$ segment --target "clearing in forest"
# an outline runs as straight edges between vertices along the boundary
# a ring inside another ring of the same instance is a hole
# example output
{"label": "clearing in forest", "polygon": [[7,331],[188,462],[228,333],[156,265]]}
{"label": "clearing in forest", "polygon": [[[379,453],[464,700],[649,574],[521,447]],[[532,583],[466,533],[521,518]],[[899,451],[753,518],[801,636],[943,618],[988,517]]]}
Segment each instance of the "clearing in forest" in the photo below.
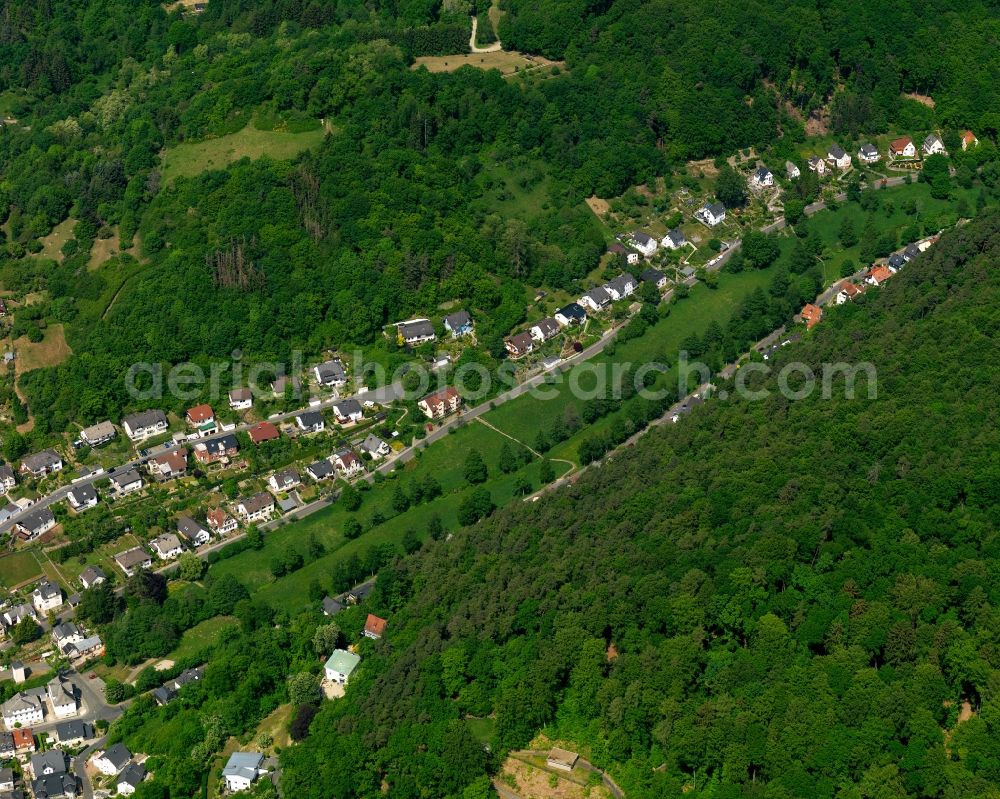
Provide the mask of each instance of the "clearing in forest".
{"label": "clearing in forest", "polygon": [[76,220],[69,218],[59,223],[47,236],[40,238],[42,249],[35,257],[63,261],[62,247],[73,235],[73,230],[76,224]]}
{"label": "clearing in forest", "polygon": [[307,149],[314,147],[321,143],[325,135],[323,127],[318,125],[315,129],[297,133],[257,130],[252,123],[241,130],[227,135],[196,142],[185,142],[167,149],[162,153],[163,179],[168,182],[180,177],[191,177],[211,169],[220,169],[242,158],[247,157],[254,160],[266,156],[279,160],[290,159]]}
{"label": "clearing in forest", "polygon": [[515,51],[501,51],[459,54],[443,56],[426,56],[416,58],[412,68],[426,67],[430,72],[453,72],[466,65],[485,70],[496,69],[506,76],[530,70],[535,70],[562,64],[539,56],[527,56]]}
{"label": "clearing in forest", "polygon": [[64,361],[72,352],[66,340],[64,328],[61,323],[49,325],[43,332],[43,340],[37,343],[29,341],[27,337],[23,336],[15,340],[13,344],[16,355],[15,365],[17,374],[39,368],[58,365]]}

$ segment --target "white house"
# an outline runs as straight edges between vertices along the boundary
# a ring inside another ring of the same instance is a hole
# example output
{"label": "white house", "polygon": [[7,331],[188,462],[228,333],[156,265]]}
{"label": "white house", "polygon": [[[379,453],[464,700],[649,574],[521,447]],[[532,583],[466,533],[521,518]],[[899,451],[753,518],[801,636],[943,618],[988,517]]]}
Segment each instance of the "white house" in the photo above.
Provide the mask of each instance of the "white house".
{"label": "white house", "polygon": [[260,492],[248,498],[241,499],[238,503],[236,508],[237,512],[242,518],[248,522],[256,522],[270,518],[274,511],[274,500],[271,494],[267,492]]}
{"label": "white house", "polygon": [[346,478],[353,477],[364,473],[364,466],[361,460],[355,453],[348,449],[344,449],[335,454],[333,460],[334,465],[340,474]]}
{"label": "white house", "polygon": [[214,508],[206,513],[207,522],[211,530],[217,535],[224,537],[234,532],[239,528],[236,519],[228,514],[220,508]]}
{"label": "white house", "polygon": [[923,140],[922,149],[923,153],[928,156],[938,154],[946,154],[946,150],[943,142],[936,134],[930,134]]}
{"label": "white house", "polygon": [[774,177],[770,170],[763,166],[758,168],[752,173],[750,183],[755,188],[762,188],[774,186]]}
{"label": "white house", "polygon": [[208,543],[211,539],[211,534],[208,530],[189,516],[184,515],[177,518],[178,535],[184,538],[194,546],[199,546]]}
{"label": "white house", "polygon": [[183,553],[183,548],[177,535],[173,533],[164,533],[151,540],[150,545],[161,561],[171,560]]}
{"label": "white house", "polygon": [[145,778],[146,774],[145,765],[137,763],[129,763],[118,776],[116,788],[119,795],[130,796],[134,794],[139,786]]}
{"label": "white house", "polygon": [[870,143],[864,143],[859,147],[858,156],[860,162],[867,164],[877,163],[880,159],[880,155],[876,147]]}
{"label": "white house", "polygon": [[675,250],[685,246],[686,242],[686,237],[680,228],[675,228],[667,232],[661,240],[660,245],[666,249]]}
{"label": "white house", "polygon": [[150,568],[152,564],[152,560],[149,554],[139,547],[135,547],[115,555],[115,560],[117,564],[122,570],[126,577],[131,577],[140,570]]}
{"label": "white house", "polygon": [[76,643],[84,639],[83,631],[73,622],[63,622],[53,627],[51,633],[52,639],[61,650],[66,644]]}
{"label": "white house", "polygon": [[128,764],[132,757],[131,752],[121,743],[116,743],[103,752],[99,752],[94,755],[91,760],[91,764],[102,774],[112,776],[117,775]]}
{"label": "white house", "polygon": [[313,433],[322,432],[325,428],[325,422],[321,413],[317,411],[306,411],[297,415],[295,418],[296,423],[300,430],[306,433]]}
{"label": "white house", "polygon": [[819,175],[822,175],[826,173],[826,164],[824,160],[814,154],[808,160],[808,166],[809,170],[815,172]]}
{"label": "white house", "polygon": [[144,487],[144,482],[142,477],[138,471],[133,468],[119,474],[111,475],[110,482],[112,487],[118,494],[125,494],[140,490]]}
{"label": "white house", "polygon": [[60,607],[63,604],[61,588],[48,580],[43,580],[34,591],[32,595],[32,603],[36,611],[41,614]]}
{"label": "white house", "polygon": [[827,156],[827,160],[833,164],[839,169],[844,170],[850,167],[852,163],[852,158],[843,148],[836,144],[832,144],[828,150]]}
{"label": "white house", "polygon": [[361,657],[354,653],[341,649],[335,649],[325,664],[325,676],[328,681],[342,685],[346,685],[351,675],[360,662]]}
{"label": "white house", "polygon": [[347,377],[342,362],[338,359],[331,359],[314,367],[314,374],[319,385],[327,387],[336,387],[346,385],[347,381]]}
{"label": "white house", "polygon": [[904,136],[892,141],[889,145],[889,151],[891,156],[897,157],[912,158],[916,156],[916,149],[912,139],[908,136]]}
{"label": "white house", "polygon": [[47,697],[56,718],[63,719],[76,715],[79,709],[77,698],[77,688],[73,682],[62,677],[56,676],[46,686]]}
{"label": "white house", "polygon": [[167,431],[168,427],[168,419],[162,410],[148,410],[127,416],[122,421],[122,426],[130,440],[139,441]]}
{"label": "white house", "polygon": [[269,486],[275,491],[282,491],[287,492],[301,484],[301,478],[297,470],[289,468],[273,473],[268,479]]}
{"label": "white house", "polygon": [[624,273],[605,284],[604,288],[614,301],[618,301],[627,297],[634,293],[636,286],[635,278],[630,273]]}
{"label": "white house", "polygon": [[91,565],[84,569],[79,578],[80,582],[84,589],[88,589],[106,581],[106,576],[102,569],[98,566]]}
{"label": "white house", "polygon": [[962,135],[961,140],[961,144],[963,151],[969,149],[969,148],[978,146],[979,140],[971,130],[965,130]]}
{"label": "white house", "polygon": [[795,179],[799,178],[801,174],[800,169],[797,165],[790,161],[786,161],[785,166],[788,179]]}
{"label": "white house", "polygon": [[548,317],[539,321],[529,329],[532,339],[541,342],[547,341],[559,333],[560,327],[554,318]]}
{"label": "white house", "polygon": [[606,290],[602,287],[597,287],[587,292],[578,299],[578,304],[595,312],[599,312],[609,305],[612,299]]}
{"label": "white house", "polygon": [[332,407],[335,416],[339,424],[356,423],[362,421],[363,417],[363,410],[361,404],[355,398],[348,398],[336,401]]}
{"label": "white house", "polygon": [[657,246],[656,239],[641,231],[634,231],[631,235],[631,240],[633,245],[643,256],[648,258],[656,252]]}
{"label": "white house", "polygon": [[247,387],[231,390],[229,393],[229,404],[231,409],[236,410],[245,410],[251,408],[253,403],[252,390]]}
{"label": "white house", "polygon": [[428,319],[422,318],[399,323],[397,325],[397,337],[400,342],[409,346],[415,346],[426,342],[435,340],[436,336],[432,323]]}
{"label": "white house", "polygon": [[24,540],[29,541],[37,538],[53,528],[57,523],[51,510],[47,507],[33,510],[23,515],[14,526],[17,535]]}
{"label": "white house", "polygon": [[21,727],[39,723],[44,719],[44,703],[41,697],[34,693],[20,692],[0,706],[0,713],[7,728],[12,730],[19,726]]}
{"label": "white house", "polygon": [[233,752],[223,769],[222,773],[226,784],[227,791],[236,792],[248,790],[261,774],[266,773],[262,768],[264,758],[262,754],[254,752]]}
{"label": "white house", "polygon": [[98,496],[94,488],[88,484],[83,485],[74,486],[67,495],[68,501],[73,510],[79,513],[87,509],[95,507],[98,503]]}
{"label": "white house", "polygon": [[106,420],[82,429],[80,439],[89,446],[96,447],[108,442],[116,437],[117,433],[113,424],[110,421]]}
{"label": "white house", "polygon": [[697,211],[694,215],[710,227],[714,227],[725,221],[726,217],[726,209],[722,203],[716,202],[717,203],[707,204]]}
{"label": "white house", "polygon": [[466,310],[461,310],[445,316],[443,322],[445,329],[450,332],[453,338],[457,338],[472,333],[474,328],[470,314]]}
{"label": "white house", "polygon": [[369,434],[359,446],[363,452],[367,452],[373,460],[379,460],[387,456],[392,452],[390,446],[387,442],[373,434]]}

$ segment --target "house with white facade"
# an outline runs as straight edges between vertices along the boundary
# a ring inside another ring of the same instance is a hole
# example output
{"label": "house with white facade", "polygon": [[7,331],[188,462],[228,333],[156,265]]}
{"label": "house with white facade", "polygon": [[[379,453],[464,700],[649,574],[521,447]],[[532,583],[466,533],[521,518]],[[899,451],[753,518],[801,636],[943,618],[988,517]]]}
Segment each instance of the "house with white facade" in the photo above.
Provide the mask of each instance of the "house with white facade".
{"label": "house with white facade", "polygon": [[361,659],[357,654],[343,649],[335,649],[325,664],[324,669],[326,679],[331,682],[342,685],[346,685],[351,675],[357,667]]}

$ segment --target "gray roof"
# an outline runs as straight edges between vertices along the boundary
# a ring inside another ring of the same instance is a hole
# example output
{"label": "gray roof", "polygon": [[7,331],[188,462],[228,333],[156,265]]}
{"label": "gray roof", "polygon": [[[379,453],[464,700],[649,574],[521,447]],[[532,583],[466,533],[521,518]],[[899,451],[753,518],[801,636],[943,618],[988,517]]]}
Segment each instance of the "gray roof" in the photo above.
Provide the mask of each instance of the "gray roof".
{"label": "gray roof", "polygon": [[80,579],[92,585],[96,579],[106,579],[106,575],[99,566],[90,565],[80,573]]}
{"label": "gray roof", "polygon": [[55,584],[48,580],[42,580],[36,589],[35,593],[37,593],[42,597],[47,599],[52,598],[57,596],[61,597],[61,589]]}
{"label": "gray roof", "polygon": [[940,139],[937,135],[932,133],[930,134],[924,139],[923,144],[926,148],[936,143],[940,144],[942,143]]}
{"label": "gray roof", "polygon": [[57,749],[52,749],[47,751],[33,754],[30,759],[31,767],[34,774],[38,777],[46,773],[59,774],[65,773],[67,769],[66,757],[65,753]]}
{"label": "gray roof", "polygon": [[532,327],[538,327],[542,333],[543,336],[548,337],[555,335],[560,329],[558,324],[552,317],[547,317],[535,323]]}
{"label": "gray roof", "polygon": [[369,434],[360,444],[360,448],[364,451],[374,454],[378,452],[378,450],[388,445],[384,440],[373,434]]}
{"label": "gray roof", "polygon": [[606,288],[615,290],[618,294],[622,295],[626,292],[627,288],[630,283],[634,288],[635,282],[634,277],[629,273],[623,273],[606,284]]}
{"label": "gray roof", "polygon": [[167,552],[181,547],[181,543],[177,535],[173,533],[165,533],[156,537],[149,543],[160,552]]}
{"label": "gray roof", "polygon": [[429,320],[418,320],[416,321],[401,323],[398,326],[399,333],[403,336],[404,340],[408,340],[423,337],[431,337],[435,336],[433,326]]}
{"label": "gray roof", "polygon": [[189,516],[183,515],[177,518],[177,524],[178,532],[186,538],[190,540],[194,540],[200,534],[208,532],[206,528]]}
{"label": "gray roof", "polygon": [[263,755],[255,752],[234,752],[230,757],[223,769],[222,773],[223,777],[230,776],[240,776],[252,781],[256,777],[263,762]]}
{"label": "gray roof", "polygon": [[57,736],[60,741],[72,740],[78,738],[87,738],[92,737],[93,731],[88,724],[78,719],[74,719],[58,723],[55,728]]}
{"label": "gray roof", "polygon": [[270,493],[262,491],[240,501],[248,514],[254,514],[263,510],[269,507],[273,507],[274,500]]}
{"label": "gray roof", "polygon": [[231,450],[239,450],[238,440],[234,434],[229,433],[222,436],[204,441],[203,443],[207,451],[211,453],[222,454]]}
{"label": "gray roof", "polygon": [[123,425],[127,423],[132,430],[151,427],[161,424],[167,424],[167,418],[163,411],[158,409],[152,409],[125,416],[122,421]]}
{"label": "gray roof", "polygon": [[20,518],[17,524],[34,533],[54,521],[54,516],[51,510],[47,508],[40,508],[30,511]]}
{"label": "gray roof", "polygon": [[465,309],[445,316],[444,323],[449,330],[458,330],[471,324],[471,316]]}
{"label": "gray roof", "polygon": [[115,557],[116,562],[124,568],[131,568],[151,560],[151,556],[140,547],[136,547],[117,554]]}
{"label": "gray roof", "polygon": [[61,462],[61,457],[53,449],[46,449],[41,452],[32,454],[25,456],[22,460],[23,465],[33,472],[54,467]]}
{"label": "gray roof", "polygon": [[94,425],[88,426],[81,431],[81,435],[86,440],[93,441],[115,436],[116,432],[114,425],[109,421],[103,421]]}
{"label": "gray roof", "polygon": [[720,202],[716,202],[705,206],[706,210],[714,216],[717,217],[724,215],[726,210],[724,205]]}
{"label": "gray roof", "polygon": [[273,476],[277,485],[282,486],[294,485],[300,483],[301,479],[298,471],[290,468],[276,472]]}
{"label": "gray roof", "polygon": [[298,414],[296,418],[302,427],[308,428],[316,426],[323,422],[323,418],[321,413],[317,411],[305,411],[299,414]]}
{"label": "gray roof", "polygon": [[323,382],[339,382],[346,381],[346,374],[341,362],[339,359],[332,359],[316,366],[317,373]]}
{"label": "gray roof", "polygon": [[323,459],[311,464],[307,468],[307,470],[314,479],[322,479],[331,475],[334,470],[331,462],[327,459]]}
{"label": "gray roof", "polygon": [[842,147],[837,144],[832,144],[828,151],[829,156],[838,159],[843,158],[846,154]]}
{"label": "gray roof", "polygon": [[86,484],[73,487],[70,492],[77,504],[86,504],[97,499],[97,494],[95,489],[90,484]]}
{"label": "gray roof", "polygon": [[673,243],[676,246],[682,246],[686,241],[686,237],[679,227],[669,231],[666,235]]}
{"label": "gray roof", "polygon": [[144,765],[136,763],[130,763],[119,775],[117,784],[120,785],[126,783],[135,788],[144,780],[146,774],[146,770]]}
{"label": "gray roof", "polygon": [[124,487],[141,481],[142,477],[136,469],[130,469],[113,477],[112,480],[118,485]]}
{"label": "gray roof", "polygon": [[47,775],[32,781],[32,791],[36,799],[53,799],[54,797],[75,796],[77,791],[77,781],[74,775],[67,773]]}
{"label": "gray roof", "polygon": [[336,401],[333,405],[334,411],[340,415],[346,417],[355,414],[362,413],[362,407],[356,398],[352,397]]}
{"label": "gray roof", "polygon": [[559,309],[556,313],[567,318],[580,320],[586,318],[586,311],[578,302],[572,302]]}
{"label": "gray roof", "polygon": [[103,758],[111,763],[114,767],[120,771],[132,758],[132,754],[124,744],[120,742],[112,745],[103,753]]}
{"label": "gray roof", "polygon": [[878,154],[878,151],[876,147],[870,143],[863,143],[859,149],[862,154],[870,156]]}
{"label": "gray roof", "polygon": [[655,241],[651,236],[641,231],[634,231],[632,234],[633,241],[641,245],[647,245],[650,243]]}
{"label": "gray roof", "polygon": [[767,178],[771,173],[769,169],[763,166],[757,168],[754,173],[756,177],[760,180]]}
{"label": "gray roof", "polygon": [[920,254],[920,250],[918,246],[914,243],[910,243],[904,248],[903,253],[904,258],[910,260]]}
{"label": "gray roof", "polygon": [[606,305],[611,301],[611,297],[604,288],[599,286],[587,292],[584,296],[588,297],[596,304],[600,306]]}
{"label": "gray roof", "polygon": [[899,268],[905,264],[905,260],[902,254],[898,253],[894,253],[889,257],[887,262],[889,266],[895,268]]}
{"label": "gray roof", "polygon": [[72,636],[81,635],[81,630],[74,622],[63,622],[52,628],[53,635],[58,639],[66,638]]}
{"label": "gray roof", "polygon": [[651,268],[643,271],[640,275],[640,280],[644,282],[651,282],[656,283],[665,278],[665,274],[661,271],[656,269]]}
{"label": "gray roof", "polygon": [[322,602],[322,608],[325,614],[330,616],[335,615],[343,610],[344,606],[338,601],[326,595]]}

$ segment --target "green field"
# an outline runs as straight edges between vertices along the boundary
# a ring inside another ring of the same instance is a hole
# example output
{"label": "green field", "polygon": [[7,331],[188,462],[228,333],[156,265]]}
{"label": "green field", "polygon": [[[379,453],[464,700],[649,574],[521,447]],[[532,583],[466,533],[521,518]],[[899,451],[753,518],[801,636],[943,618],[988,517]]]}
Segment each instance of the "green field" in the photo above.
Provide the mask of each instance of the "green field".
{"label": "green field", "polygon": [[196,655],[205,648],[213,644],[216,639],[224,630],[234,627],[238,624],[234,618],[227,616],[221,616],[208,619],[185,631],[178,646],[166,657],[176,662]]}
{"label": "green field", "polygon": [[29,550],[16,552],[0,557],[0,583],[8,589],[26,582],[43,574],[43,570],[34,552]]}
{"label": "green field", "polygon": [[324,132],[318,124],[314,129],[300,132],[278,132],[267,130],[259,130],[251,124],[234,133],[197,142],[186,142],[167,149],[163,155],[163,176],[166,181],[171,181],[179,177],[190,177],[211,169],[220,169],[244,157],[255,159],[265,156],[280,160],[292,158],[304,150],[317,146],[323,140]]}

